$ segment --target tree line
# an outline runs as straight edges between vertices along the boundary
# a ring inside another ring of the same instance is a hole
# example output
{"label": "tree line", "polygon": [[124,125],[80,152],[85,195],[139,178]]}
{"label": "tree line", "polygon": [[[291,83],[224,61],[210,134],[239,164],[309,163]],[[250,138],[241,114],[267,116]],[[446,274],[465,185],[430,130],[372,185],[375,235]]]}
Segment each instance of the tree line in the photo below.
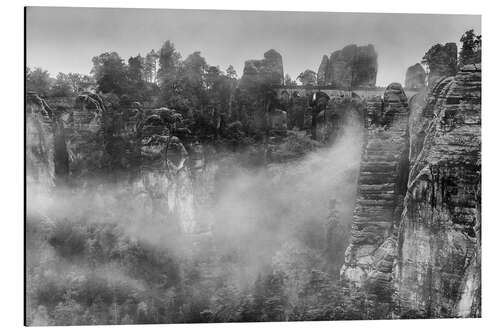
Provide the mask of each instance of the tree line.
{"label": "tree line", "polygon": [[126,62],[117,52],[105,52],[92,58],[92,68],[89,76],[75,73],[58,73],[56,78],[51,78],[49,72],[41,68],[26,68],[26,90],[35,92],[48,97],[70,97],[86,90],[90,90],[104,94],[115,94],[123,101],[149,101],[182,109],[195,108],[205,108],[228,103],[231,91],[236,87],[237,75],[234,67],[230,66],[224,71],[217,66],[210,66],[198,50],[183,59],[171,41],[165,41],[159,50],[152,50],[144,56],[139,55],[130,57]]}

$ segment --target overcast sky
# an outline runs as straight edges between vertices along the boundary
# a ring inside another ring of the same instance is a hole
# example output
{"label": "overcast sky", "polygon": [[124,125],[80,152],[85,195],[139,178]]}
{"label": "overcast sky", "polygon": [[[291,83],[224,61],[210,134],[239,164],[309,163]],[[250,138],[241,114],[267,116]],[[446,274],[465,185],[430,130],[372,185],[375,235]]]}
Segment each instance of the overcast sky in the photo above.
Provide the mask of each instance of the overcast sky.
{"label": "overcast sky", "polygon": [[59,72],[76,72],[88,74],[92,66],[91,57],[107,51],[117,51],[124,59],[139,54],[144,55],[152,49],[159,49],[165,40],[171,40],[184,58],[193,51],[200,51],[210,65],[218,65],[225,70],[231,63],[241,77],[245,59],[261,59],[266,50],[273,48],[282,54],[285,72],[294,78],[305,69],[317,70],[322,57],[349,44],[365,45],[369,43],[373,44],[378,53],[378,67],[377,85],[384,86],[391,82],[402,82],[407,67],[419,61],[426,51],[435,43],[459,42],[461,34],[470,28],[481,34],[480,16],[464,15],[382,14],[297,12],[219,11],[149,9],[58,8],[51,7],[29,7],[27,11],[27,66],[45,68],[54,76]]}

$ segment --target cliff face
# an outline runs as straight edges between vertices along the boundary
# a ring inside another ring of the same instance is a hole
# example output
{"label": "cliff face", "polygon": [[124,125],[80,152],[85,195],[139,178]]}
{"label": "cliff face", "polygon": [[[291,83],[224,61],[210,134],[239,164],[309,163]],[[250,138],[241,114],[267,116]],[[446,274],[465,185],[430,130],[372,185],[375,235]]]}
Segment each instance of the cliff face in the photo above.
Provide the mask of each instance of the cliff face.
{"label": "cliff face", "polygon": [[27,96],[26,119],[26,148],[27,182],[33,186],[29,186],[30,196],[36,195],[33,191],[41,189],[49,192],[59,185],[77,188],[98,184],[128,183],[130,195],[135,196],[137,205],[142,205],[141,210],[151,219],[155,216],[165,216],[165,220],[174,221],[187,233],[193,232],[200,226],[195,223],[194,210],[194,192],[191,175],[198,175],[203,168],[204,160],[203,147],[199,144],[195,144],[190,147],[191,159],[181,139],[184,133],[182,126],[182,116],[173,110],[165,108],[144,110],[139,106],[115,108],[96,94],[84,94],[72,101],[67,101],[64,109],[50,107],[46,101],[35,94],[31,94]]}
{"label": "cliff face", "polygon": [[341,50],[336,51],[331,54],[329,59],[326,55],[323,58],[318,70],[318,85],[332,85],[340,89],[345,89],[365,87],[375,87],[378,66],[377,59],[377,54],[373,45],[359,46],[353,44],[345,47]]}
{"label": "cliff face", "polygon": [[480,206],[481,201],[480,182],[481,161],[480,157],[481,91],[481,66],[467,65],[453,78],[445,79],[438,83],[430,94],[427,104],[423,108],[418,102],[412,110],[410,138],[411,148],[411,161],[408,185],[399,233],[398,258],[396,262],[395,277],[402,316],[431,317],[480,316],[480,225],[481,221]]}
{"label": "cliff face", "polygon": [[[366,294],[371,310],[375,309],[379,312],[388,313],[391,307],[392,283],[392,269],[393,261],[396,255],[397,243],[394,231],[401,213],[401,204],[405,189],[406,178],[408,138],[407,134],[408,116],[407,100],[400,84],[392,83],[387,88],[384,94],[383,102],[375,101],[369,104],[370,118],[367,122],[366,144],[361,164],[358,185],[358,193],[355,206],[351,234],[351,240],[345,254],[345,263],[341,273],[342,278],[352,292],[361,291]],[[377,313],[368,313],[367,318],[385,317]],[[373,110],[379,106],[381,110]]]}
{"label": "cliff face", "polygon": [[318,69],[317,74],[317,84],[320,85],[326,85],[327,79],[327,74],[329,63],[329,59],[327,55],[323,55],[322,60]]}
{"label": "cliff face", "polygon": [[245,61],[243,73],[240,84],[242,88],[252,87],[253,85],[266,84],[280,85],[283,84],[284,76],[282,58],[281,54],[273,49],[271,49],[264,54],[264,59],[256,60],[249,60]]}
{"label": "cliff face", "polygon": [[270,87],[274,85],[282,85],[284,80],[282,57],[276,50],[272,49],[264,53],[264,59],[258,60],[249,60],[245,61],[243,73],[238,85],[242,97],[240,108],[240,113],[244,125],[264,131],[267,125],[266,114],[270,107],[269,103],[270,91]]}
{"label": "cliff face", "polygon": [[26,102],[26,149],[25,153],[26,161],[26,178],[28,184],[39,184],[43,187],[52,187],[55,183],[55,156],[54,133],[52,123],[52,111],[41,98],[34,94],[28,94]]}
{"label": "cliff face", "polygon": [[480,155],[481,65],[467,65],[456,76],[442,79],[436,83],[432,91],[419,94],[411,99],[409,108],[405,105],[400,85],[390,84],[382,102],[381,116],[376,117],[378,103],[369,103],[365,152],[362,160],[350,242],[341,275],[352,298],[360,294],[366,299],[365,318],[395,318],[480,317],[480,240],[481,168]]}
{"label": "cliff face", "polygon": [[420,63],[418,63],[414,65],[409,67],[406,72],[405,79],[405,89],[421,89],[425,87],[426,73],[424,69]]}

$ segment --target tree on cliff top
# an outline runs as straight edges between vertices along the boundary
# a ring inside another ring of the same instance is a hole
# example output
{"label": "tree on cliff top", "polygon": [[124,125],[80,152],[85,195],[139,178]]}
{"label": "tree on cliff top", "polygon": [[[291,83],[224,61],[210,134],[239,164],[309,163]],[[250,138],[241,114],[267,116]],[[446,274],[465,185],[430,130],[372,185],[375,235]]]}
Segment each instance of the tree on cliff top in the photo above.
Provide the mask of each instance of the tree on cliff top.
{"label": "tree on cliff top", "polygon": [[429,75],[428,76],[428,83],[430,87],[439,77],[448,76],[452,76],[456,74],[457,70],[457,47],[455,43],[447,43],[444,45],[440,44],[436,44],[431,47],[425,54],[422,59],[422,64],[427,67]]}
{"label": "tree on cliff top", "polygon": [[[187,56],[185,60],[180,65],[174,77],[172,77],[174,85],[174,94],[183,100],[182,104],[190,108],[195,107],[193,108],[199,109],[200,105],[204,105],[207,99],[205,88],[206,86],[206,77],[208,65],[204,57],[202,57],[200,52],[198,51]],[[165,89],[169,88],[167,85]]]}
{"label": "tree on cliff top", "polygon": [[71,82],[69,79],[68,74],[63,73],[59,72],[56,77],[56,79],[51,89],[50,93],[52,96],[59,97],[64,97],[72,95],[73,91]]}
{"label": "tree on cliff top", "polygon": [[164,104],[172,104],[172,100],[176,98],[178,91],[176,83],[177,78],[181,64],[181,54],[176,50],[174,45],[171,41],[167,40],[163,44],[158,53],[158,62],[159,66],[157,76],[158,81],[161,91],[161,99]]}
{"label": "tree on cliff top", "polygon": [[128,71],[127,75],[130,80],[135,81],[140,81],[143,79],[144,67],[144,59],[139,55],[138,55],[134,57],[130,57],[128,60]]}
{"label": "tree on cliff top", "polygon": [[93,68],[91,71],[97,83],[99,91],[105,93],[111,92],[113,93],[120,94],[124,93],[127,77],[127,68],[122,58],[115,52],[105,52],[98,56],[93,57],[92,61],[93,63]]}
{"label": "tree on cliff top", "polygon": [[26,69],[26,91],[33,91],[40,94],[44,95],[48,94],[51,87],[51,79],[48,71],[42,69],[37,67],[32,71],[28,66]]}
{"label": "tree on cliff top", "polygon": [[173,80],[175,76],[176,72],[180,65],[181,56],[180,53],[176,50],[174,45],[170,40],[165,41],[160,50],[158,56],[159,62],[158,77],[161,85],[170,84]]}
{"label": "tree on cliff top", "polygon": [[237,79],[237,73],[233,66],[231,65],[230,64],[226,70],[226,76],[230,79]]}
{"label": "tree on cliff top", "polygon": [[465,32],[461,37],[460,42],[462,42],[462,46],[459,55],[459,66],[462,67],[463,65],[475,63],[481,63],[481,35],[476,35],[472,29]]}
{"label": "tree on cliff top", "polygon": [[145,100],[151,92],[149,88],[150,84],[146,81],[145,60],[140,54],[134,57],[130,57],[128,60],[127,73],[127,81],[126,92],[129,98],[133,100]]}
{"label": "tree on cliff top", "polygon": [[145,80],[149,83],[157,83],[157,77],[159,66],[159,53],[153,49],[146,55],[146,56],[144,60],[144,66]]}
{"label": "tree on cliff top", "polygon": [[95,82],[92,77],[88,75],[84,75],[76,73],[68,73],[67,76],[68,81],[69,81],[72,88],[73,93],[79,93],[83,91],[88,90],[95,86]]}

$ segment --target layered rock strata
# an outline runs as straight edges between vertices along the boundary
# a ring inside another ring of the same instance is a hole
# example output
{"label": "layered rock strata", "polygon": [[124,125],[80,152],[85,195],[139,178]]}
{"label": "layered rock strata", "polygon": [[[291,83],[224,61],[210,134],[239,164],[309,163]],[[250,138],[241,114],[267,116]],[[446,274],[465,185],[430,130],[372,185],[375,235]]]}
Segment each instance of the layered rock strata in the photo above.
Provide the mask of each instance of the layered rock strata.
{"label": "layered rock strata", "polygon": [[453,78],[444,79],[437,83],[423,109],[417,104],[412,113],[410,134],[411,162],[408,185],[399,233],[398,250],[395,273],[396,286],[401,316],[411,317],[480,317],[480,284],[481,166],[480,150],[481,102],[481,65],[467,65]]}
{"label": "layered rock strata", "polygon": [[282,85],[284,78],[282,55],[273,49],[272,49],[264,53],[264,59],[254,60],[249,60],[245,61],[243,73],[240,84],[240,88],[245,88],[253,86],[253,85],[266,84]]}
{"label": "layered rock strata", "polygon": [[317,75],[318,85],[323,85],[334,86],[340,89],[356,89],[362,87],[374,87],[376,83],[376,79],[378,66],[377,59],[377,54],[373,45],[359,46],[352,44],[334,52],[328,57],[324,55],[320,64]]}
{"label": "layered rock strata", "polygon": [[77,97],[75,101],[64,101],[66,107],[50,107],[46,101],[35,94],[28,94],[26,113],[26,151],[27,181],[30,185],[29,191],[40,188],[50,191],[57,185],[68,186],[76,188],[98,184],[123,182],[130,187],[130,195],[135,196],[134,202],[150,221],[154,216],[167,216],[167,220],[176,222],[187,233],[195,232],[198,226],[195,222],[193,188],[190,171],[196,172],[200,170],[203,158],[202,150],[199,144],[194,144],[192,150],[197,152],[190,161],[189,155],[180,137],[187,138],[189,131],[182,127],[182,115],[168,108],[144,109],[139,105],[117,109],[110,105],[106,105],[99,95],[85,94]]}
{"label": "layered rock strata", "polygon": [[[385,92],[383,103],[373,102],[371,108],[381,105],[381,111],[370,110],[372,114],[381,114],[371,122],[366,134],[366,145],[363,153],[358,184],[358,193],[354,210],[350,244],[345,252],[345,263],[341,271],[342,277],[352,291],[363,290],[371,303],[376,303],[380,311],[388,314],[392,301],[392,266],[396,253],[397,245],[395,232],[401,212],[401,204],[406,188],[408,135],[407,131],[408,121],[408,111],[406,97],[399,84],[390,84]],[[370,318],[382,316],[377,314],[368,314]]]}
{"label": "layered rock strata", "polygon": [[[384,95],[381,122],[373,121],[367,122],[366,145],[362,161],[350,242],[341,275],[352,298],[362,295],[366,308],[362,309],[364,318],[414,318],[479,317],[481,313],[481,239],[481,187],[480,129],[481,121],[481,65],[467,65],[455,76],[438,80],[431,91],[414,95],[406,108],[400,86],[391,84]],[[369,114],[377,113],[373,109]]]}
{"label": "layered rock strata", "polygon": [[26,180],[28,184],[39,184],[43,187],[50,187],[55,185],[55,155],[54,134],[52,117],[53,117],[52,111],[48,106],[44,100],[35,94],[28,93],[26,100],[26,148],[25,152],[26,166]]}

